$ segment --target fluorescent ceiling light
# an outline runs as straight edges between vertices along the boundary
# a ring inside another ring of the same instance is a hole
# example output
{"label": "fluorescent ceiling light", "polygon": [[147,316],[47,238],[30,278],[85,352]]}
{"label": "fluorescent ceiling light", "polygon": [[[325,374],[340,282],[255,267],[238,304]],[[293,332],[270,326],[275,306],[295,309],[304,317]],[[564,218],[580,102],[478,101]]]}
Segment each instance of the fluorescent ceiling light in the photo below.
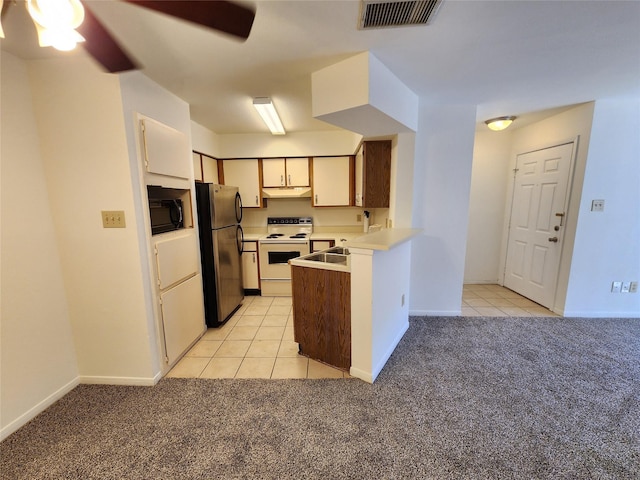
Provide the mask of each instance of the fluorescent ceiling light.
{"label": "fluorescent ceiling light", "polygon": [[500,131],[505,129],[510,126],[513,121],[518,117],[515,116],[502,116],[504,117],[499,117],[491,119],[485,121],[489,129],[496,131]]}
{"label": "fluorescent ceiling light", "polygon": [[258,97],[253,99],[253,104],[272,134],[277,135],[283,135],[286,133],[272,101],[269,97]]}

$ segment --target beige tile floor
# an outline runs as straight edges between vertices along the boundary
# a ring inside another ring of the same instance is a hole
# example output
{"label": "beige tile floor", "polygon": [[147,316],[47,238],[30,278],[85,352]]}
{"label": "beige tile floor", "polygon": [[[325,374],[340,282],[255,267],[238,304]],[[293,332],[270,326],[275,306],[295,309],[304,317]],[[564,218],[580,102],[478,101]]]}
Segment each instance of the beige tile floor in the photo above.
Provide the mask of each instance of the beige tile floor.
{"label": "beige tile floor", "polygon": [[506,317],[547,316],[558,317],[555,313],[540,305],[506,288],[499,285],[489,285],[472,284],[463,286],[462,311],[462,316],[504,316]]}
{"label": "beige tile floor", "polygon": [[210,328],[169,373],[166,377],[199,378],[268,378],[277,379],[292,378],[351,378],[347,373],[298,354],[298,344],[294,342],[291,297],[255,297],[247,296],[240,309],[220,328]]}
{"label": "beige tile floor", "polygon": [[[255,297],[247,296],[240,308],[223,327],[209,329],[203,336],[169,373],[166,377],[199,378],[350,378],[347,373],[298,354],[298,345],[294,341],[291,297]],[[465,285],[463,289],[462,316],[558,316],[549,310],[503,287],[496,285]]]}

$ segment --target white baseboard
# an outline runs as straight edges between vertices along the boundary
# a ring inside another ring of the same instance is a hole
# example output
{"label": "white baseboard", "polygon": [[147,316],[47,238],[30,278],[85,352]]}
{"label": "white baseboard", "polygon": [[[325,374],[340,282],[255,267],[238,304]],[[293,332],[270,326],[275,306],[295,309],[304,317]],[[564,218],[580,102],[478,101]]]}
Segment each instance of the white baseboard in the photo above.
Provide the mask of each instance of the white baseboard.
{"label": "white baseboard", "polygon": [[372,381],[374,381],[382,370],[395,349],[409,327],[409,323],[407,320],[401,327],[396,336],[388,346],[387,351],[379,359],[376,365],[373,366],[372,377]]}
{"label": "white baseboard", "polygon": [[638,311],[623,312],[599,311],[575,311],[565,310],[561,315],[565,317],[592,318],[640,318],[640,315]]}
{"label": "white baseboard", "polygon": [[154,386],[160,379],[162,375],[158,374],[156,376],[148,378],[146,377],[123,377],[101,376],[80,376],[79,379],[81,384],[94,384],[117,385],[144,386]]}
{"label": "white baseboard", "polygon": [[382,356],[378,358],[376,363],[372,368],[371,372],[364,370],[361,368],[351,366],[349,372],[352,377],[358,378],[368,383],[373,383],[387,362],[389,358],[410,326],[408,321],[403,324],[393,340],[388,345],[387,349]]}
{"label": "white baseboard", "polygon": [[0,430],[0,442],[16,431],[56,402],[80,384],[80,377],[76,377],[71,381],[67,383],[14,420]]}
{"label": "white baseboard", "polygon": [[409,313],[410,316],[462,316],[462,310],[448,310],[444,311],[424,310],[410,310]]}
{"label": "white baseboard", "polygon": [[373,382],[373,378],[370,372],[367,372],[361,369],[356,368],[354,367],[350,367],[350,369],[349,374],[353,377],[360,379],[368,383],[372,384]]}

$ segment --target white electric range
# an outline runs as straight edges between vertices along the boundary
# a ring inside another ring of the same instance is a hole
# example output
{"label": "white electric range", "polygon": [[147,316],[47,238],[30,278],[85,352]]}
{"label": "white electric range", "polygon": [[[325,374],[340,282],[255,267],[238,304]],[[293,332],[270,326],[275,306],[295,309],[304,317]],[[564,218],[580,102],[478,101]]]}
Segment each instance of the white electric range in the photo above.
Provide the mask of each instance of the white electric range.
{"label": "white electric range", "polygon": [[268,217],[267,222],[267,235],[258,238],[260,266],[261,294],[265,296],[291,296],[291,272],[288,260],[310,253],[310,237],[313,231],[312,217]]}

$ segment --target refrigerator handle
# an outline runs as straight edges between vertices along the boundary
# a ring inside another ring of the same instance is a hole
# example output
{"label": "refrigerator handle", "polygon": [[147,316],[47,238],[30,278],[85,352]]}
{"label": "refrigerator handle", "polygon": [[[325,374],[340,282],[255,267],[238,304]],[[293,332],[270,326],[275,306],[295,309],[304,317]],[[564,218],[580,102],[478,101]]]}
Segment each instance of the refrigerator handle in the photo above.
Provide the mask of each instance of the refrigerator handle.
{"label": "refrigerator handle", "polygon": [[242,227],[239,225],[237,225],[236,236],[238,253],[242,256],[244,249],[244,235]]}
{"label": "refrigerator handle", "polygon": [[236,192],[235,201],[235,211],[237,223],[240,223],[242,219],[243,214],[242,205],[242,200],[239,192]]}

